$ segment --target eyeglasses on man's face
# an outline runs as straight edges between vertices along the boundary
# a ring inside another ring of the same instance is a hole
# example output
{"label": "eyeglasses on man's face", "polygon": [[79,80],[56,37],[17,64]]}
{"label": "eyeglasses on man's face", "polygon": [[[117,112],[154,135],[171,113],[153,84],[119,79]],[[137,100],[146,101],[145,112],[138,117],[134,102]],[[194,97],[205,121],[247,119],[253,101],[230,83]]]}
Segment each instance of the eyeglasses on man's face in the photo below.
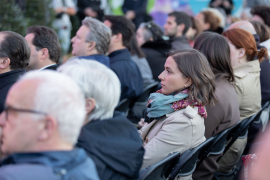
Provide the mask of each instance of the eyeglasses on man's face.
{"label": "eyeglasses on man's face", "polygon": [[48,114],[44,112],[34,110],[26,109],[14,108],[10,106],[7,106],[5,105],[3,112],[5,112],[5,116],[6,120],[10,119],[8,118],[9,114],[13,111],[13,112],[15,111],[25,113],[30,113],[43,115],[47,116]]}

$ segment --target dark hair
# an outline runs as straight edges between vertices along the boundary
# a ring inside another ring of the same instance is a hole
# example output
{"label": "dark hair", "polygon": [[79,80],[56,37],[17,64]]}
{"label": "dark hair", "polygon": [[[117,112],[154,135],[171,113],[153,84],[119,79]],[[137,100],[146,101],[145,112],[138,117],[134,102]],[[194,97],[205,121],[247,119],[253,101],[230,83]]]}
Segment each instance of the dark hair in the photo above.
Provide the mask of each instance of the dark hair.
{"label": "dark hair", "polygon": [[230,29],[224,32],[223,33],[222,35],[226,37],[237,49],[244,48],[246,52],[247,60],[252,61],[257,56],[260,62],[261,62],[266,58],[268,57],[267,49],[262,47],[258,53],[257,48],[254,36],[250,33],[249,32],[242,29],[236,28],[234,29]]}
{"label": "dark hair", "polygon": [[160,40],[158,39],[163,39],[162,36],[164,35],[162,29],[158,26],[160,25],[158,25],[152,21],[148,21],[150,22],[144,23],[144,22],[140,24],[139,28],[144,28],[144,37],[145,41],[149,41],[150,38],[153,38],[153,41]]}
{"label": "dark hair", "polygon": [[135,34],[134,34],[132,38],[129,46],[128,47],[129,50],[131,55],[136,55],[140,58],[146,57],[145,56],[145,55],[141,49],[138,45],[137,40]]}
{"label": "dark hair", "polygon": [[261,17],[266,25],[270,26],[270,7],[268,6],[255,6],[257,7],[253,7],[250,12],[253,15],[257,15]]}
{"label": "dark hair", "polygon": [[32,26],[27,29],[27,34],[33,33],[34,35],[34,39],[33,37],[32,43],[35,47],[37,51],[38,51],[43,48],[47,48],[49,52],[49,59],[54,62],[58,63],[61,55],[61,48],[58,37],[55,31],[52,29],[48,27],[42,26]]}
{"label": "dark hair", "polygon": [[167,15],[175,17],[175,21],[177,25],[184,24],[185,26],[184,30],[183,31],[183,35],[185,35],[191,25],[192,21],[191,23],[191,19],[189,15],[184,12],[180,11],[174,11],[170,13]]}
{"label": "dark hair", "polygon": [[167,56],[171,56],[174,59],[177,64],[178,68],[183,74],[186,78],[191,78],[193,82],[188,88],[189,90],[189,101],[193,101],[195,100],[200,104],[212,106],[217,102],[217,99],[215,95],[215,77],[211,69],[207,60],[203,54],[196,50],[192,49],[183,49],[185,50],[180,50],[170,51]]}
{"label": "dark hair", "polygon": [[226,38],[216,33],[210,32],[203,32],[195,39],[194,48],[194,49],[198,50],[205,55],[209,63],[212,70],[216,77],[217,78],[226,78],[229,82],[234,82],[234,77],[233,70],[231,64],[230,52],[230,48]]}
{"label": "dark hair", "polygon": [[261,22],[259,21],[250,21],[250,22],[253,26],[254,27],[256,32],[259,36],[260,38],[260,42],[263,42],[269,39],[270,39],[270,32],[267,26]]}
{"label": "dark hair", "polygon": [[197,20],[193,17],[191,15],[191,20],[192,24],[191,22],[191,27],[196,30],[196,33],[194,37],[196,38],[198,35],[202,33],[202,28],[201,28],[199,23],[198,20]]}
{"label": "dark hair", "polygon": [[30,57],[31,50],[30,49],[27,42],[24,37],[23,38],[20,34],[10,31],[2,31],[0,33],[4,35],[4,39],[0,42],[0,57],[8,57],[10,60],[10,69],[14,70],[26,68],[25,67],[28,65]]}
{"label": "dark hair", "polygon": [[210,30],[215,31],[218,29],[220,23],[220,19],[212,12],[210,11],[201,11],[203,12],[199,12],[202,13],[204,16],[204,21],[205,23],[209,23],[210,25]]}
{"label": "dark hair", "polygon": [[105,20],[108,20],[112,25],[111,24],[112,35],[115,35],[119,33],[122,34],[122,40],[123,46],[128,47],[130,43],[132,37],[135,33],[135,25],[128,19],[124,16],[107,15],[106,17],[105,15]]}

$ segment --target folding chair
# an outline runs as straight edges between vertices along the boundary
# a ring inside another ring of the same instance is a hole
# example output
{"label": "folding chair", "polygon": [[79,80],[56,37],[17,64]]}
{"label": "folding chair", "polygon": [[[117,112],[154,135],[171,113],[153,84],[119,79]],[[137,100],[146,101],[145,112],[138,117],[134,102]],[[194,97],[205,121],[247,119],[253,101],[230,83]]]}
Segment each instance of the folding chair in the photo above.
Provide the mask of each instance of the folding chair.
{"label": "folding chair", "polygon": [[167,180],[165,179],[169,176],[168,175],[177,162],[180,156],[180,153],[178,152],[174,152],[166,157],[166,158],[155,164],[140,171],[140,176],[138,180]]}
{"label": "folding chair", "polygon": [[186,151],[182,154],[181,155],[176,166],[175,166],[167,179],[170,180],[175,180],[173,179],[177,176],[186,176],[190,175],[195,171],[197,162],[200,161],[201,158],[205,156],[205,151],[209,149],[209,145],[213,144],[214,138],[215,137],[211,137],[209,138],[198,146],[192,149]]}

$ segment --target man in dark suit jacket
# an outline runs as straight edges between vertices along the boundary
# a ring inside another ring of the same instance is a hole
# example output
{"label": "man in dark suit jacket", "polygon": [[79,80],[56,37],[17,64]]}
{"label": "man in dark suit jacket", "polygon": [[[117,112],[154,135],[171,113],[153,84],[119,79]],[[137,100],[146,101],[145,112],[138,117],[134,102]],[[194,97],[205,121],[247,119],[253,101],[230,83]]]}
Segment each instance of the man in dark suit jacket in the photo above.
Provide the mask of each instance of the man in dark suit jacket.
{"label": "man in dark suit jacket", "polygon": [[115,72],[119,79],[121,83],[121,95],[120,100],[127,98],[134,98],[140,95],[143,91],[143,81],[141,73],[138,67],[135,62],[131,58],[130,53],[127,48],[135,31],[135,27],[133,23],[124,16],[115,16],[109,15],[111,16],[105,16],[105,20],[104,24],[111,28],[112,32],[111,42],[108,50],[110,61],[110,68]]}
{"label": "man in dark suit jacket", "polygon": [[4,31],[0,32],[0,113],[3,111],[4,107],[5,100],[8,92],[11,86],[16,82],[19,77],[20,76],[25,73],[25,68],[29,62],[30,54],[30,49],[25,39],[20,35],[14,32],[8,31]]}
{"label": "man in dark suit jacket", "polygon": [[27,29],[27,34],[25,38],[28,43],[31,50],[31,53],[29,65],[26,68],[27,71],[32,70],[44,70],[42,69],[56,70],[58,66],[57,64],[59,61],[61,53],[61,48],[58,37],[56,33],[53,29],[43,26],[32,26]]}

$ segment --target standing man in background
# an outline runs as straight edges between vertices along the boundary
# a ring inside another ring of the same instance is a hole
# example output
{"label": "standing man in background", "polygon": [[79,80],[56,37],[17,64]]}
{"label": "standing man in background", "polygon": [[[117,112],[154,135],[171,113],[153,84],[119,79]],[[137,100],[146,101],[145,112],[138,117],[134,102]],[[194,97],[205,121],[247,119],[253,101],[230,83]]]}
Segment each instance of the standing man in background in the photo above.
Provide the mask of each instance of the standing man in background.
{"label": "standing man in background", "polygon": [[76,10],[75,5],[73,0],[53,0],[53,7],[56,14],[56,19],[54,23],[54,28],[58,29],[57,30],[58,36],[59,37],[62,49],[63,61],[64,61],[68,58],[65,56],[68,52],[70,44],[70,39],[72,26],[69,15],[74,15],[76,14]]}
{"label": "standing man in background", "polygon": [[124,0],[123,7],[122,5],[122,10],[126,17],[127,18],[133,22],[135,24],[136,28],[137,29],[142,22],[146,22],[150,19],[147,19],[148,16],[147,15],[146,9],[148,1],[146,0]]}

